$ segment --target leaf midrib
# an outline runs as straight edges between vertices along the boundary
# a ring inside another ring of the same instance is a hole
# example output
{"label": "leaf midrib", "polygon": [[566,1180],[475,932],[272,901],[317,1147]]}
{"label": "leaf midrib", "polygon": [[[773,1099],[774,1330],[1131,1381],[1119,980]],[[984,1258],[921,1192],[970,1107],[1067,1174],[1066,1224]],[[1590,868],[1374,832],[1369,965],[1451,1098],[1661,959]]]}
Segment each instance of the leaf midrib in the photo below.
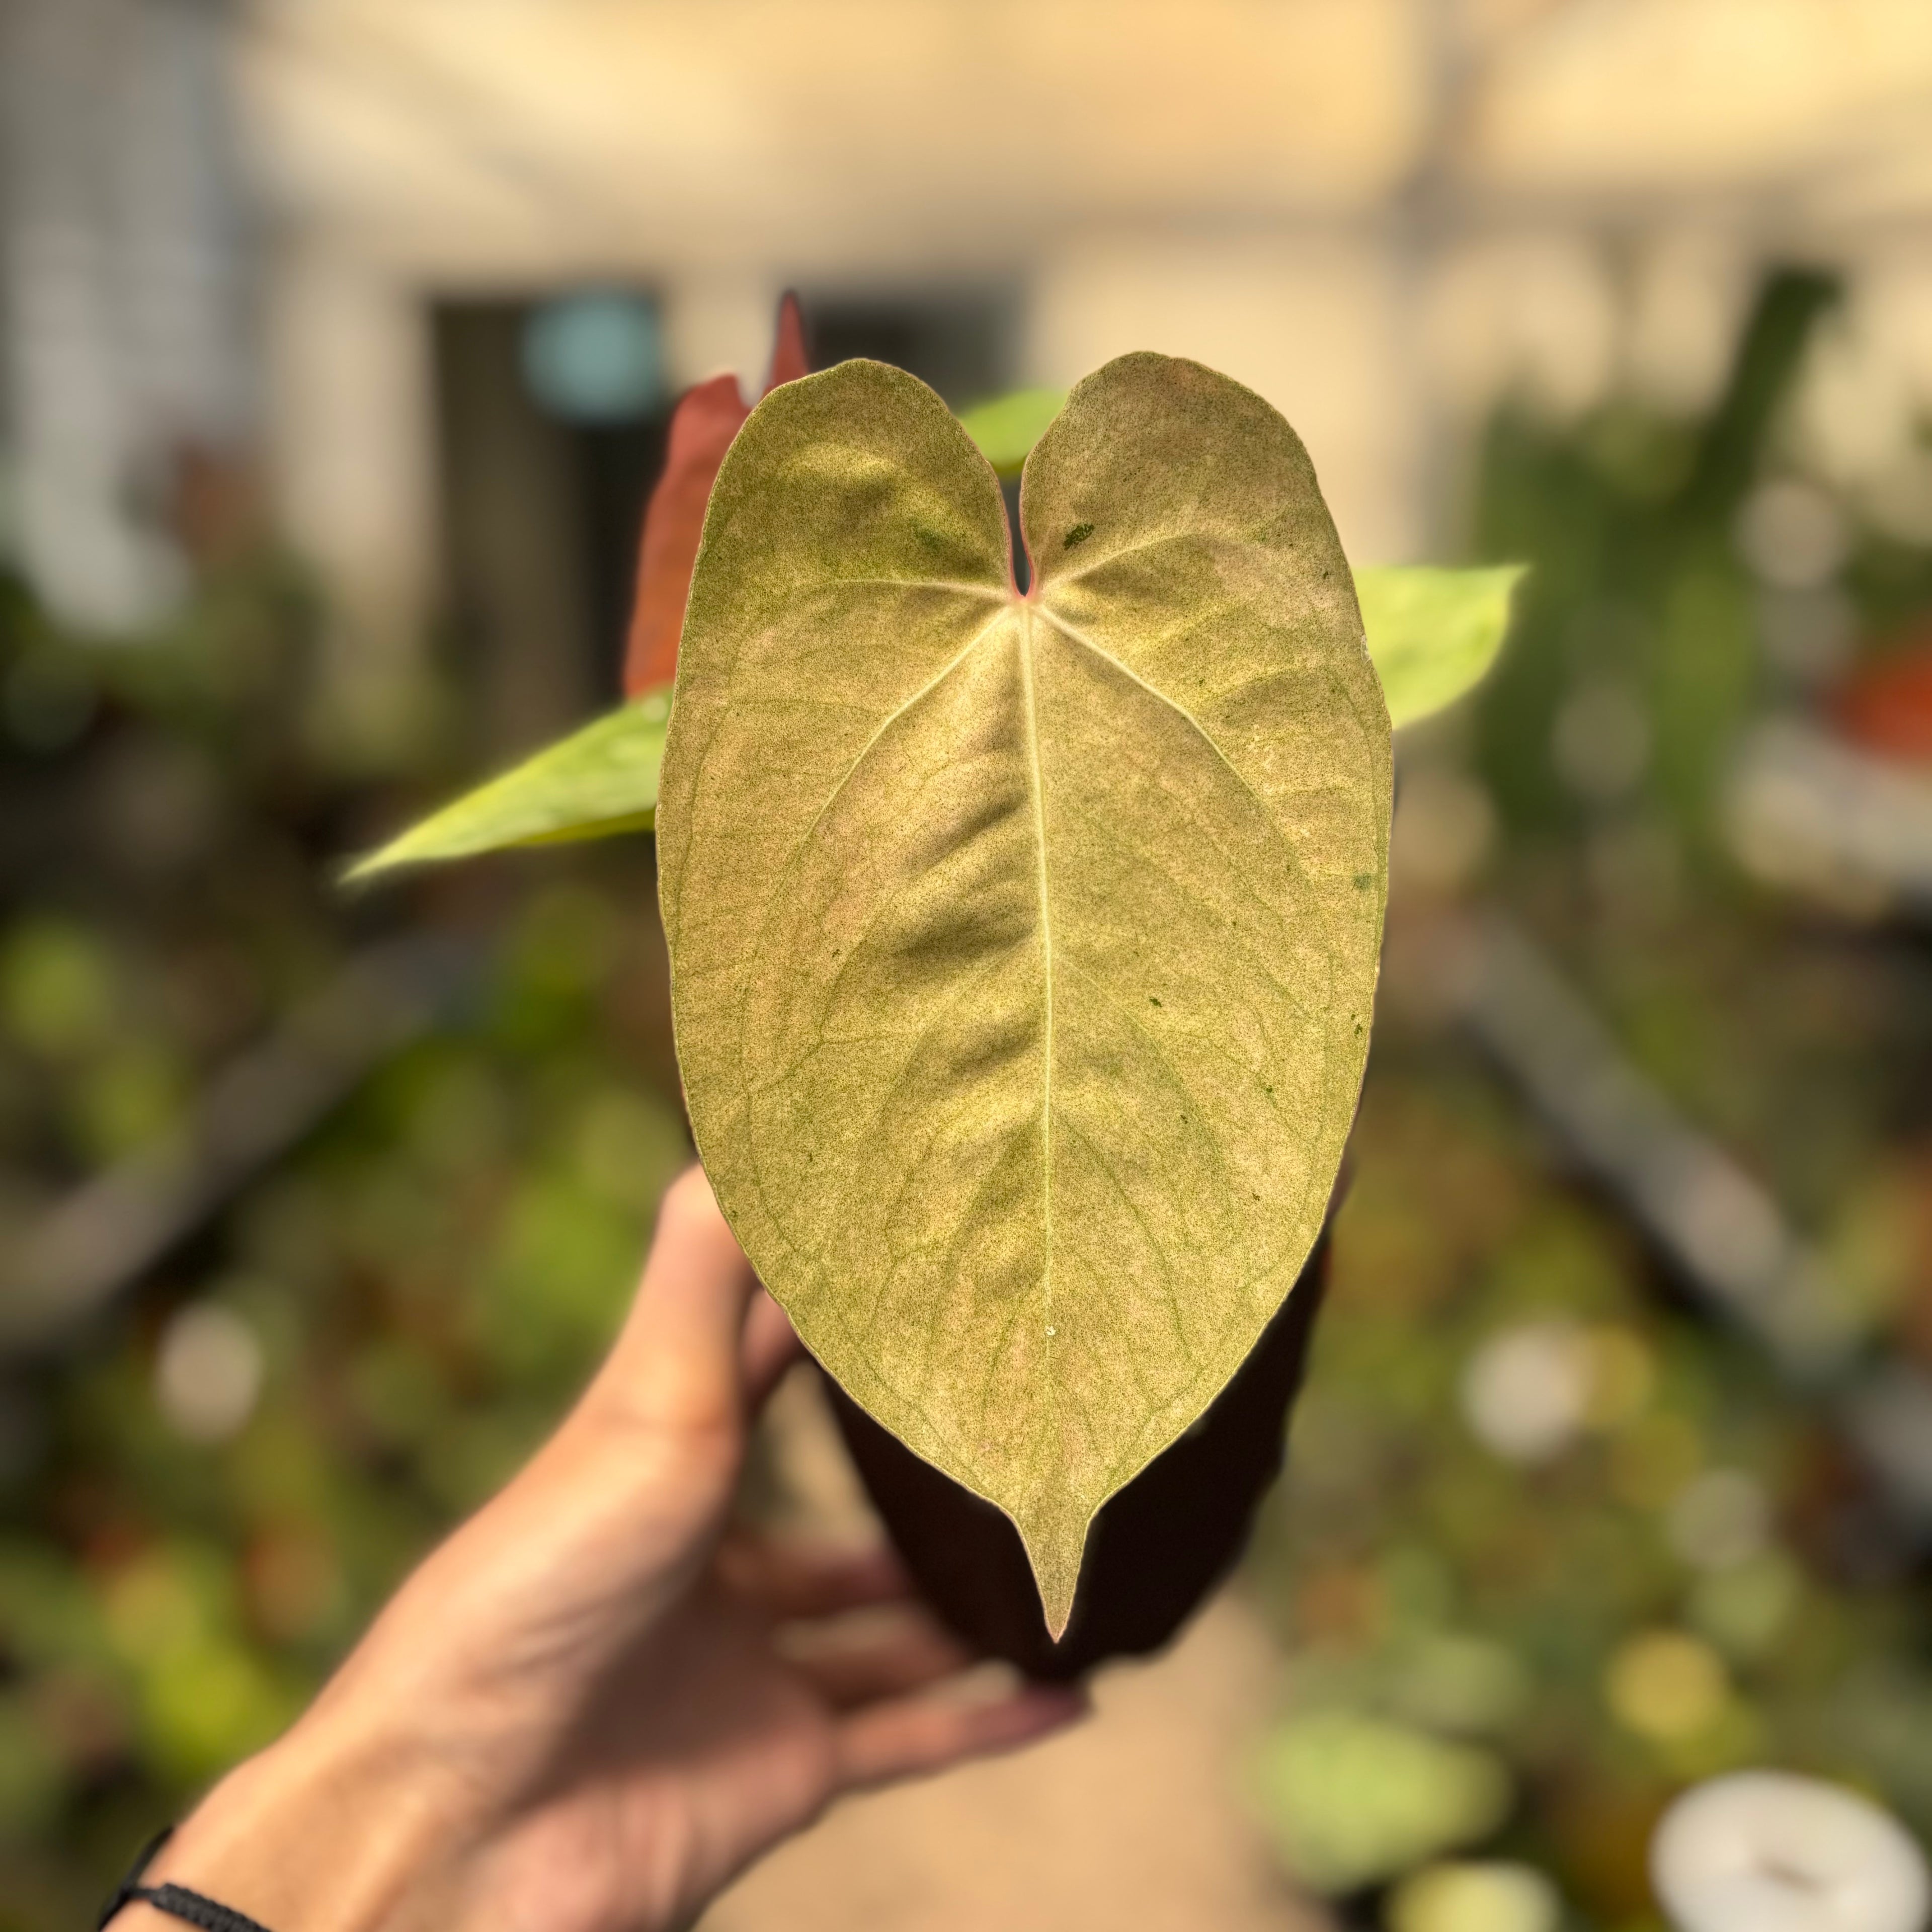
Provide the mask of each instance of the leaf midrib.
{"label": "leaf midrib", "polygon": [[[1043,1012],[1042,1056],[1042,1319],[1043,1339],[1049,1359],[1056,1336],[1053,1318],[1052,1114],[1054,1000],[1052,946],[1042,760],[1041,755],[1035,674],[1034,633],[1035,607],[1022,604],[1021,656],[1030,793],[1034,809],[1040,917]],[[1049,1370],[1044,1382],[1050,1396],[1057,1400],[1057,1390]]]}
{"label": "leaf midrib", "polygon": [[1064,636],[1119,673],[1184,721],[1210,750],[1218,763],[1234,778],[1269,824],[1274,824],[1274,815],[1246,776],[1237,768],[1202,722],[1181,704],[1150,682],[1123,660],[1042,604],[1037,607],[1042,614]]}
{"label": "leaf midrib", "polygon": [[[1066,638],[1144,691],[1186,722],[1262,814],[1272,822],[1266,806],[1198,718],[1042,602],[1009,592],[1001,596],[1000,608],[948,661],[880,720],[830,790],[799,844],[800,852],[808,844],[826,815],[888,732],[971,659],[1009,616],[1018,619],[1029,794],[1033,815],[1040,910],[1042,994],[1041,1094],[1043,1342],[1050,1358],[1054,1345],[1052,1180],[1054,965],[1043,766],[1035,667],[1034,625],[1043,620]],[[893,580],[894,585],[960,593],[974,587],[941,580]],[[1042,1379],[1050,1394],[1058,1394],[1050,1370]]]}

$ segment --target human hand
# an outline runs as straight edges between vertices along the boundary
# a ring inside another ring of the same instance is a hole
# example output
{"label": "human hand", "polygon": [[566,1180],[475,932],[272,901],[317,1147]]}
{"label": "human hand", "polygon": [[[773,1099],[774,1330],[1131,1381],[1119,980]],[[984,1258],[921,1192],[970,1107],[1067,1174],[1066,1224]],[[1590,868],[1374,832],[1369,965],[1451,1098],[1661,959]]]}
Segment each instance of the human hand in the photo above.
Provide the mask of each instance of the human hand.
{"label": "human hand", "polygon": [[[695,1167],[670,1188],[636,1301],[612,1354],[574,1412],[526,1468],[412,1576],[308,1712],[280,1742],[229,1774],[170,1841],[144,1880],[184,1886],[288,1932],[662,1932],[688,1924],[734,1873],[842,1794],[1020,1744],[1067,1723],[1084,1708],[1077,1693],[1033,1686],[971,1701],[945,1684],[973,1660],[922,1608],[889,1555],[813,1552],[726,1532],[751,1420],[799,1349],[782,1312],[762,1291]],[[141,1904],[116,1917],[114,1932],[160,1932],[175,1924]]]}

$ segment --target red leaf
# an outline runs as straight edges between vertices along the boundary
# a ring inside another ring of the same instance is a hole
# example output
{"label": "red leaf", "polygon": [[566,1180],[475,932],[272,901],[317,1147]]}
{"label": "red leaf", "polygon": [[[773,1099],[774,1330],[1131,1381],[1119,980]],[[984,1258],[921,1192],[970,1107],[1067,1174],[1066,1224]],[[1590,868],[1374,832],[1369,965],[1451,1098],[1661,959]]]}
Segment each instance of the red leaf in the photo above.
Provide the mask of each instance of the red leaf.
{"label": "red leaf", "polygon": [[[749,413],[734,376],[726,374],[696,385],[680,399],[670,421],[664,467],[646,506],[639,550],[636,592],[623,673],[626,694],[632,698],[670,682],[674,673],[683,616],[710,493],[730,444]],[[788,291],[780,304],[773,353],[765,392],[809,372],[802,319],[796,298]]]}
{"label": "red leaf", "polygon": [[647,504],[639,550],[636,594],[626,652],[624,682],[630,698],[669,682],[674,675],[683,615],[710,489],[730,442],[748,414],[735,376],[727,373],[694,386],[680,398],[670,422],[664,468]]}
{"label": "red leaf", "polygon": [[1845,734],[1864,749],[1884,757],[1914,763],[1932,763],[1932,641],[1927,641],[1876,660],[1856,670],[1837,692],[1832,707]]}
{"label": "red leaf", "polygon": [[801,310],[796,295],[788,290],[781,300],[772,356],[764,392],[767,394],[782,383],[802,377],[810,371]]}

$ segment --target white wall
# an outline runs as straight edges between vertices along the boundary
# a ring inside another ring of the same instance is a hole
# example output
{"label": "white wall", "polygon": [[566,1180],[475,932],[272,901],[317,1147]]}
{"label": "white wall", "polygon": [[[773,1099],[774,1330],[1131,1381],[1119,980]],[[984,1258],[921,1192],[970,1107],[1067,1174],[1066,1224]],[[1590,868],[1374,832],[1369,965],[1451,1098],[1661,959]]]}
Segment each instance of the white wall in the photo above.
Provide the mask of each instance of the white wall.
{"label": "white wall", "polygon": [[1249,385],[1284,412],[1307,446],[1349,556],[1356,562],[1396,560],[1417,555],[1426,542],[1424,484],[1429,413],[1413,386],[1414,357],[1407,332],[1412,298],[1400,250],[1370,228],[1214,238],[1140,234],[1092,238],[1057,250],[1032,281],[1024,356],[1029,380],[1064,385],[1124,351],[1147,348],[1198,359]]}
{"label": "white wall", "polygon": [[163,496],[172,458],[184,445],[232,449],[253,427],[242,214],[232,162],[222,72],[224,21],[214,8],[152,5],[139,0],[0,0],[0,402],[14,479],[13,545],[42,596],[67,621],[90,633],[136,632],[159,614],[183,579],[164,530],[136,508]]}
{"label": "white wall", "polygon": [[338,722],[357,741],[373,746],[404,728],[436,586],[437,553],[434,406],[428,308],[419,288],[326,238],[289,236],[275,249],[266,317],[269,456],[278,520],[285,539],[322,578],[333,602],[332,700],[343,712]]}

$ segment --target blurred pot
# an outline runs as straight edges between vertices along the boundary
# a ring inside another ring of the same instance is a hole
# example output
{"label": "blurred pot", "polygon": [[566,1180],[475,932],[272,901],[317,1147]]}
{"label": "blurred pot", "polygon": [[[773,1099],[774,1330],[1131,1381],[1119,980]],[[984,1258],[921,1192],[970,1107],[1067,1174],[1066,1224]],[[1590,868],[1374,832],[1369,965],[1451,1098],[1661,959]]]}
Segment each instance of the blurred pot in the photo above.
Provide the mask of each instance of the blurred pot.
{"label": "blurred pot", "polygon": [[1090,1529],[1071,1619],[1060,1642],[1050,1640],[1019,1534],[1007,1516],[910,1451],[826,1376],[827,1391],[848,1449],[908,1568],[935,1611],[968,1642],[1040,1680],[1071,1681],[1112,1658],[1147,1654],[1166,1645],[1231,1568],[1244,1546],[1257,1504],[1282,1468],[1287,1413],[1302,1381],[1310,1334],[1327,1285],[1329,1232],[1326,1226],[1297,1283],[1239,1370],[1197,1423],[1104,1505]]}

